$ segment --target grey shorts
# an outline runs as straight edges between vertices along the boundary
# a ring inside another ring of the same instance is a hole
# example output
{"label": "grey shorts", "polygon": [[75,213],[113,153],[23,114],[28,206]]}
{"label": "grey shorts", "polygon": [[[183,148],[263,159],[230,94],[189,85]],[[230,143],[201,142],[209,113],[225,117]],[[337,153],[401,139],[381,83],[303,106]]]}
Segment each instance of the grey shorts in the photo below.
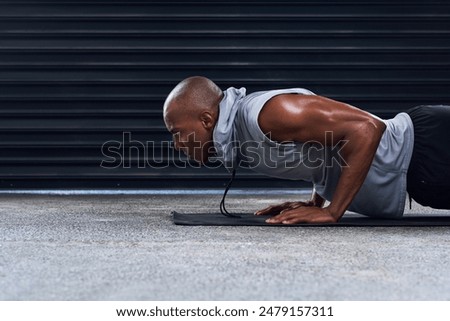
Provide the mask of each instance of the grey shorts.
{"label": "grey shorts", "polygon": [[417,202],[422,205],[440,209],[450,209],[450,106],[440,105],[418,106],[407,111],[412,120],[414,127],[414,147],[411,162],[408,170],[407,181],[407,190],[410,196]]}

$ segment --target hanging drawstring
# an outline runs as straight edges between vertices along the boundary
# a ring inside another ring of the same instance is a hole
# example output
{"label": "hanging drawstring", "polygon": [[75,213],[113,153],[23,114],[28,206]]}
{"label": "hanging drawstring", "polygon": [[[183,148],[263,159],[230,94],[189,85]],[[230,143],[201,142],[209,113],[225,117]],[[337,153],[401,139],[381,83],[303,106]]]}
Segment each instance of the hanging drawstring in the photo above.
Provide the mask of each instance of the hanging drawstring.
{"label": "hanging drawstring", "polygon": [[227,185],[224,192],[223,197],[220,203],[220,211],[222,215],[229,217],[240,218],[241,216],[234,214],[228,212],[225,206],[225,199],[228,192],[235,177],[236,171],[236,169],[233,169],[232,175],[230,180]]}

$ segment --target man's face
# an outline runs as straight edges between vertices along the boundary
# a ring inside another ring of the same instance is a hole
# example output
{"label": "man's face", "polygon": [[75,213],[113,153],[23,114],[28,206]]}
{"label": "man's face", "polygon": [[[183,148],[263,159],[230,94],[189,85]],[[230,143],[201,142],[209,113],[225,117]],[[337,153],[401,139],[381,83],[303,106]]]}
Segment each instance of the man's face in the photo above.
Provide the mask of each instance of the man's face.
{"label": "man's face", "polygon": [[208,161],[208,157],[212,155],[212,135],[213,129],[204,123],[201,116],[202,115],[190,114],[184,111],[177,111],[177,108],[171,108],[169,107],[164,116],[164,120],[167,128],[172,135],[173,136],[174,148],[183,152],[190,158],[204,165]]}

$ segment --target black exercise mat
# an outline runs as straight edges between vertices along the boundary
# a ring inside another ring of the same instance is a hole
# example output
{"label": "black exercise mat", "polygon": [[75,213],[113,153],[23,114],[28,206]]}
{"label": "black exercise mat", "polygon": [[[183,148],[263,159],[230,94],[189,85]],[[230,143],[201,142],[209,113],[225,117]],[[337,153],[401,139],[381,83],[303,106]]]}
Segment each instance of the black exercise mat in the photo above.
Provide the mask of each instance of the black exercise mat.
{"label": "black exercise mat", "polygon": [[193,225],[216,226],[305,226],[311,227],[326,226],[450,226],[450,216],[427,216],[409,215],[399,219],[381,219],[362,216],[352,214],[343,216],[339,222],[330,224],[295,224],[291,225],[277,224],[269,224],[265,222],[268,216],[257,216],[247,213],[236,213],[242,218],[227,217],[219,213],[189,213],[184,214],[172,211],[174,223],[178,225]]}

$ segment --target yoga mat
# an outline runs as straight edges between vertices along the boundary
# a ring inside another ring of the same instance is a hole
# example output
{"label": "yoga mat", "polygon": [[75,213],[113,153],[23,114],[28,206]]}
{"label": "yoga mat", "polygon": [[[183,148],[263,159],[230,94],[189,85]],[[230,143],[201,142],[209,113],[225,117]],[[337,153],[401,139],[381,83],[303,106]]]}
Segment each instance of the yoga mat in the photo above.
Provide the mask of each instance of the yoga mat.
{"label": "yoga mat", "polygon": [[339,222],[328,224],[295,224],[291,225],[277,224],[269,224],[264,221],[270,216],[257,216],[247,213],[236,213],[242,217],[240,218],[226,217],[219,213],[187,213],[183,214],[175,211],[172,211],[174,224],[182,225],[226,226],[286,226],[319,227],[324,226],[328,227],[343,226],[450,226],[450,216],[429,216],[407,215],[400,219],[386,219],[374,218],[352,214],[344,215]]}

